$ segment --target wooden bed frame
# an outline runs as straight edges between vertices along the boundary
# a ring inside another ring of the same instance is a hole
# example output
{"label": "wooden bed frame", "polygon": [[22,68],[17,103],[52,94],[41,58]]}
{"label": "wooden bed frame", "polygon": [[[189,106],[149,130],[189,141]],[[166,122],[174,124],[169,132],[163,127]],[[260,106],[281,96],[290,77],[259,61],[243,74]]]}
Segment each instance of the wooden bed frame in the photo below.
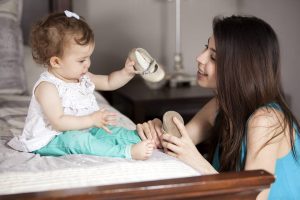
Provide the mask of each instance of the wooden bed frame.
{"label": "wooden bed frame", "polygon": [[[255,170],[253,171],[231,172],[212,175],[208,175],[193,177],[170,179],[155,181],[140,182],[132,183],[80,188],[47,191],[43,192],[35,192],[0,196],[0,199],[4,200],[21,199],[25,200],[44,199],[68,199],[72,200],[87,199],[153,199],[220,199],[224,200],[229,199],[255,199],[259,192],[270,187],[270,185],[275,179],[273,175],[263,170]],[[66,9],[72,10],[72,0],[49,0],[49,12],[62,11]]]}
{"label": "wooden bed frame", "polygon": [[231,172],[212,175],[206,175],[202,176],[152,181],[131,183],[92,187],[58,190],[42,192],[28,193],[0,196],[0,199],[5,200],[13,200],[17,199],[28,200],[64,199],[65,200],[82,200],[105,199],[109,200],[114,199],[149,199],[153,200],[166,199],[219,199],[225,200],[230,199],[255,199],[259,192],[270,187],[270,185],[274,180],[274,176],[266,171],[260,170],[252,170],[254,171]]}

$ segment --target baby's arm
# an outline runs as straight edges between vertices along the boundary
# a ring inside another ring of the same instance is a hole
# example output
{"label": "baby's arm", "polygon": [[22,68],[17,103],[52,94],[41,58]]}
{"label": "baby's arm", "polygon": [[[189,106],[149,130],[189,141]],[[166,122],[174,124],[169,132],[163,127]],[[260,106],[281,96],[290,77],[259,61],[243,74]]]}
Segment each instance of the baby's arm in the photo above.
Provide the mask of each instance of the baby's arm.
{"label": "baby's arm", "polygon": [[34,92],[35,96],[41,107],[45,116],[51,125],[54,129],[60,131],[73,130],[77,130],[89,128],[96,126],[104,129],[109,132],[109,130],[105,125],[113,125],[115,122],[115,113],[109,112],[105,110],[96,111],[90,115],[82,116],[77,116],[65,115],[62,108],[61,103],[57,89],[53,84],[46,82],[41,82],[37,87]]}
{"label": "baby's arm", "polygon": [[117,89],[123,86],[132,79],[137,72],[136,71],[133,66],[134,64],[134,62],[127,59],[125,65],[125,67],[120,70],[112,72],[111,74],[107,75],[97,75],[90,73],[88,73],[89,76],[91,80],[95,85],[95,87],[98,91],[99,90],[109,91]]}

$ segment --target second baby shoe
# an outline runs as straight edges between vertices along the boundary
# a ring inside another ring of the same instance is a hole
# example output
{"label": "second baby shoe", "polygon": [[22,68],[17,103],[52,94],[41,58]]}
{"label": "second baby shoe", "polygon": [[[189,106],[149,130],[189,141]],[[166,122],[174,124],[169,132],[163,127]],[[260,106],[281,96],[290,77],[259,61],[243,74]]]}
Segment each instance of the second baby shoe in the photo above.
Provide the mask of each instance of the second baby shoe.
{"label": "second baby shoe", "polygon": [[158,82],[162,80],[165,76],[165,72],[161,66],[157,63],[155,59],[153,59],[150,55],[145,49],[141,48],[135,48],[130,51],[128,56],[131,60],[135,62],[134,66],[136,70],[140,72],[142,77],[147,81],[154,82]]}
{"label": "second baby shoe", "polygon": [[184,121],[181,115],[175,111],[167,111],[163,116],[163,120],[162,131],[163,133],[167,133],[173,135],[177,137],[181,137],[181,134],[174,122],[173,119],[173,117],[175,117],[183,123],[184,123]]}

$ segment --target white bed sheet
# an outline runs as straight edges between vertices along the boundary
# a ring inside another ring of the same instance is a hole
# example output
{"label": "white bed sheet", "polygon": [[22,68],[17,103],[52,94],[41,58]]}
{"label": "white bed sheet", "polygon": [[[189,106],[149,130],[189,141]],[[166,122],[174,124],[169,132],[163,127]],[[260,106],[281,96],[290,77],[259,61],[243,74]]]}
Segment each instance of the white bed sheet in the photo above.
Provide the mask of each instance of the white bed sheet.
{"label": "white bed sheet", "polygon": [[[152,156],[147,161],[138,161],[119,158],[113,158],[84,155],[69,155],[58,157],[42,156],[31,153],[19,152],[12,149],[6,145],[7,141],[14,135],[19,134],[23,127],[29,101],[30,98],[25,96],[0,96],[0,195],[42,191],[71,188],[95,186],[153,180],[195,176],[200,175],[198,172],[176,159],[165,154],[158,150],[155,150]],[[120,119],[118,125],[131,129],[135,129],[135,124],[125,116],[119,113]],[[118,111],[111,107],[102,96],[98,95],[97,100],[101,105],[111,110]]]}
{"label": "white bed sheet", "polygon": [[[151,158],[145,161],[137,161],[118,158],[104,158],[93,156],[73,155],[65,156],[62,160],[66,159],[73,163],[77,160],[79,161],[78,166],[74,167],[58,167],[58,169],[29,171],[14,171],[2,173],[0,175],[0,194],[11,194],[52,190],[92,186],[106,185],[122,183],[156,180],[174,178],[196,176],[200,174],[183,163],[157,150],[155,150]],[[46,158],[45,162],[49,161],[50,163],[52,158]],[[82,157],[86,157],[83,160]]]}

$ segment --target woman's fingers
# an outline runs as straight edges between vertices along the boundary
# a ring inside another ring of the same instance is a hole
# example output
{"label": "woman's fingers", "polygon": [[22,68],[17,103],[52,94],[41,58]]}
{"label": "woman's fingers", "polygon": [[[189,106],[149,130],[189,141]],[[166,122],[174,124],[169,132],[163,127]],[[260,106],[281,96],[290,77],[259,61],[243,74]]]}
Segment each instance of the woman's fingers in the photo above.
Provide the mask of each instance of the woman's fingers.
{"label": "woman's fingers", "polygon": [[157,134],[157,143],[158,141],[157,146],[158,148],[162,148],[161,139],[161,137],[163,134],[161,130],[161,127],[160,126],[156,126],[154,127]]}
{"label": "woman's fingers", "polygon": [[186,129],[183,123],[175,117],[173,117],[173,121],[177,127],[180,132],[183,138],[184,137],[188,136]]}
{"label": "woman's fingers", "polygon": [[161,135],[163,134],[161,129],[162,127],[162,123],[160,119],[156,118],[152,120],[153,125],[155,133],[156,139],[156,144],[157,148],[162,148],[161,141]]}
{"label": "woman's fingers", "polygon": [[146,136],[144,132],[144,130],[142,124],[137,124],[137,130],[138,134],[143,141],[148,139],[146,137]]}
{"label": "woman's fingers", "polygon": [[174,144],[178,146],[180,143],[180,141],[181,139],[175,136],[168,134],[164,134],[160,137],[162,137],[162,143],[166,142]]}
{"label": "woman's fingers", "polygon": [[176,145],[172,143],[163,141],[162,142],[163,149],[164,148],[168,151],[166,152],[171,151],[177,155],[178,151],[179,151],[179,147]]}
{"label": "woman's fingers", "polygon": [[158,136],[159,136],[159,134],[156,129],[155,123],[151,120],[149,121],[148,122],[151,133],[153,142],[154,142],[156,148],[157,148],[162,145],[160,145],[160,140]]}
{"label": "woman's fingers", "polygon": [[137,130],[138,134],[141,138],[143,140],[152,140],[152,136],[151,131],[149,126],[146,122],[142,124],[137,124]]}
{"label": "woman's fingers", "polygon": [[176,158],[179,156],[175,153],[171,151],[167,150],[166,149],[165,153]]}
{"label": "woman's fingers", "polygon": [[137,124],[137,130],[138,134],[142,140],[146,140],[148,139],[153,141],[156,148],[160,148],[162,147],[159,136],[162,134],[161,130],[161,122],[159,119],[155,119],[153,120],[149,120],[149,121],[142,124]]}
{"label": "woman's fingers", "polygon": [[153,125],[155,130],[157,134],[158,137],[159,135],[159,137],[163,134],[161,130],[162,126],[162,122],[158,119],[156,117],[153,121]]}
{"label": "woman's fingers", "polygon": [[147,139],[152,140],[152,136],[150,128],[148,123],[146,122],[143,123],[143,128],[145,135]]}

